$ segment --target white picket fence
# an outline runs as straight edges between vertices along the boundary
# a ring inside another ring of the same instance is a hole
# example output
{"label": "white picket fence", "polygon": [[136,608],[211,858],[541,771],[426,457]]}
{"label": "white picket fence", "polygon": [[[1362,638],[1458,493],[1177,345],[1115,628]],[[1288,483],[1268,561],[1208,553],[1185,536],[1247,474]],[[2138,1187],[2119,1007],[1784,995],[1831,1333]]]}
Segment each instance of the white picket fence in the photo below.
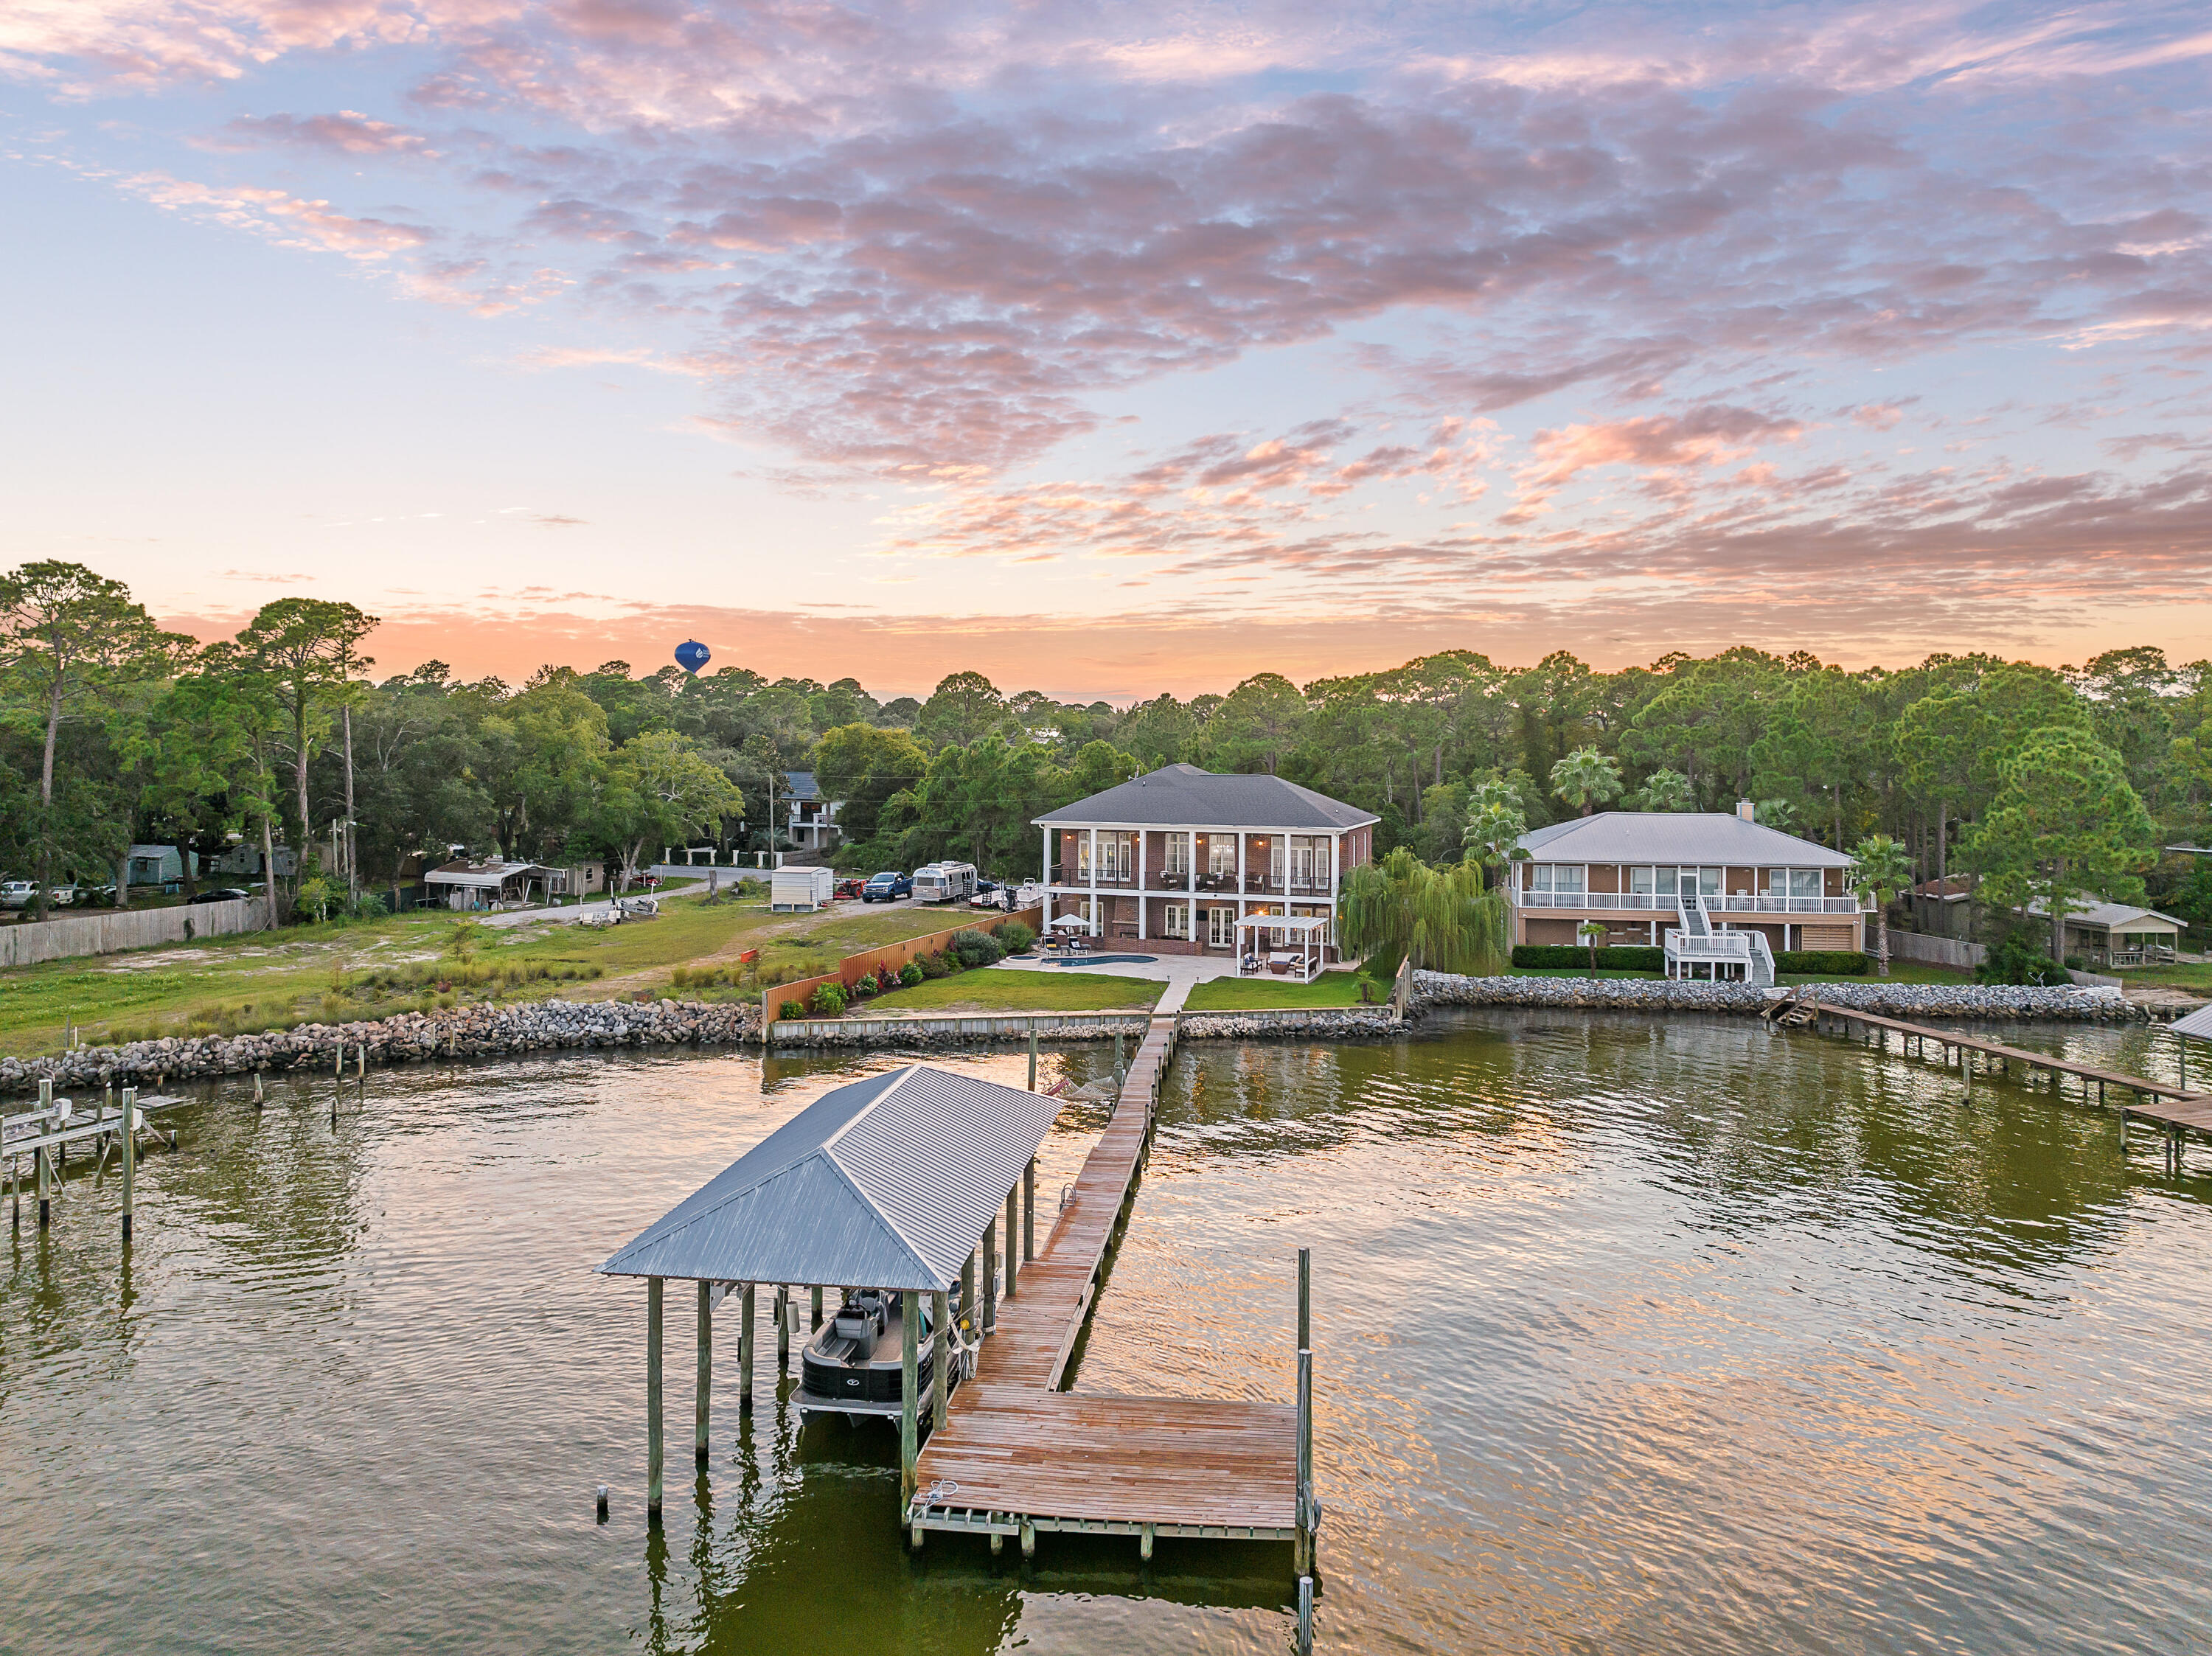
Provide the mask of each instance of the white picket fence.
{"label": "white picket fence", "polygon": [[39,922],[0,926],[0,968],[257,931],[266,926],[264,899],[250,899],[65,916]]}
{"label": "white picket fence", "polygon": [[[1979,943],[1929,934],[1905,932],[1892,929],[1887,937],[1891,958],[1964,969],[1978,967],[1987,958],[1987,946]],[[1867,937],[1870,950],[1874,940],[1871,926]]]}

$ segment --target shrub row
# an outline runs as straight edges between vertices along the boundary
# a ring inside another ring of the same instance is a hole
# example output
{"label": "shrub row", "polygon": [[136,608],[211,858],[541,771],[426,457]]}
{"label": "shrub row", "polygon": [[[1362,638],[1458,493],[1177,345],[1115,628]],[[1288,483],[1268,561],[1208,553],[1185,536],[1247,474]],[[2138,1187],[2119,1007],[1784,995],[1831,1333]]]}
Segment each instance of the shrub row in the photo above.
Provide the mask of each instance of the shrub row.
{"label": "shrub row", "polygon": [[1869,957],[1863,953],[1850,951],[1784,951],[1776,955],[1777,970],[1784,974],[1826,976],[1863,975],[1870,969]]}

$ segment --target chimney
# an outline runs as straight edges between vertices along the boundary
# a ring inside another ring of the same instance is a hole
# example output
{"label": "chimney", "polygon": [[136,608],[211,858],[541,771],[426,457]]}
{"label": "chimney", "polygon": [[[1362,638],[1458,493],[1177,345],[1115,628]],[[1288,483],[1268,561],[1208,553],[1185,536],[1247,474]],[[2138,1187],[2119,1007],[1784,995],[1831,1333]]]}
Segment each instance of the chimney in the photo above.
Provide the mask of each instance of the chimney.
{"label": "chimney", "polygon": [[1736,806],[1736,814],[1741,819],[1747,822],[1755,822],[1755,808],[1753,801],[1747,799],[1738,800]]}

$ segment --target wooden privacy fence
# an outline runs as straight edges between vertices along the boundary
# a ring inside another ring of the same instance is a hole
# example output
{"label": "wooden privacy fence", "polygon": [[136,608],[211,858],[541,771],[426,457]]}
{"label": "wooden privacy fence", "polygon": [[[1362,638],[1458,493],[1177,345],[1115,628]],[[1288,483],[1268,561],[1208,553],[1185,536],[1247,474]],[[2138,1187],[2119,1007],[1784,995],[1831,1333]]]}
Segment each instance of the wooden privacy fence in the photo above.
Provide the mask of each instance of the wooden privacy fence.
{"label": "wooden privacy fence", "polygon": [[265,899],[251,898],[154,908],[87,913],[0,927],[0,968],[263,930],[266,925]]}
{"label": "wooden privacy fence", "polygon": [[1887,937],[1890,957],[1962,969],[1977,968],[1986,959],[1988,951],[1985,945],[1944,937],[1891,930]]}
{"label": "wooden privacy fence", "polygon": [[972,930],[994,933],[1007,924],[1019,923],[1037,931],[1042,920],[1042,905],[1008,914],[986,915],[979,913],[963,925],[945,931],[844,956],[835,972],[781,984],[763,991],[763,1029],[777,1022],[784,1002],[795,999],[804,1004],[818,986],[836,982],[850,992],[851,986],[872,973],[879,974],[886,966],[894,971],[923,955],[940,952],[958,932]]}

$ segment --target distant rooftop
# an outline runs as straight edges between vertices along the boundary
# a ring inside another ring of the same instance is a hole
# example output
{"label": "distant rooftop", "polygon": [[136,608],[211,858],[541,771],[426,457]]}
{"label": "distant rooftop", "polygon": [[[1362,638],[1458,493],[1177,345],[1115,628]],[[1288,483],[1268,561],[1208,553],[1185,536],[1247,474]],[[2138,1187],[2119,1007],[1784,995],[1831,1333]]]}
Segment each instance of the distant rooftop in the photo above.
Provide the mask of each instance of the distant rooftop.
{"label": "distant rooftop", "polygon": [[1033,819],[1041,827],[1120,824],[1203,828],[1207,828],[1336,831],[1374,824],[1376,816],[1273,775],[1214,773],[1180,762],[1164,767]]}

